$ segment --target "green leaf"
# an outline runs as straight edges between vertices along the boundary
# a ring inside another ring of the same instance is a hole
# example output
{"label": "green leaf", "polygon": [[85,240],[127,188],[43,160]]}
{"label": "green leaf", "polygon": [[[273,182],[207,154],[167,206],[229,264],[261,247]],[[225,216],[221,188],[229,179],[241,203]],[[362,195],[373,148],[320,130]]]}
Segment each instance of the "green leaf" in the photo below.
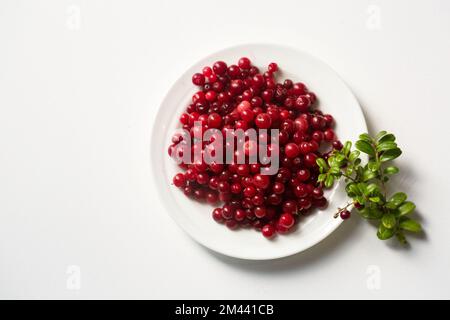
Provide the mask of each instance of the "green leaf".
{"label": "green leaf", "polygon": [[391,141],[381,142],[377,147],[377,151],[380,152],[389,150],[397,148],[397,144],[395,142]]}
{"label": "green leaf", "polygon": [[330,188],[333,185],[334,181],[334,177],[332,175],[328,175],[326,178],[324,183],[326,188]]}
{"label": "green leaf", "polygon": [[397,231],[396,236],[398,240],[401,244],[406,245],[407,243],[406,237],[404,236],[403,232],[399,231]]}
{"label": "green leaf", "polygon": [[318,178],[318,182],[323,182],[325,179],[327,175],[323,173],[321,174],[319,174]]}
{"label": "green leaf", "polygon": [[366,201],[364,197],[362,196],[356,196],[352,198],[354,199],[354,200],[362,205],[365,205],[366,203]]}
{"label": "green leaf", "polygon": [[401,192],[397,192],[390,198],[386,205],[387,208],[391,209],[395,209],[399,207],[407,198],[407,196],[405,193]]}
{"label": "green leaf", "polygon": [[367,168],[363,171],[363,176],[362,178],[364,182],[365,180],[365,182],[370,180],[376,177],[378,173],[372,171]]}
{"label": "green leaf", "polygon": [[359,139],[365,141],[369,142],[367,143],[372,143],[372,139],[369,134],[365,133],[364,133],[360,135],[359,134]]}
{"label": "green leaf", "polygon": [[367,191],[369,195],[376,194],[378,194],[380,192],[379,187],[377,184],[373,183],[372,183],[367,186]]}
{"label": "green leaf", "polygon": [[401,149],[397,148],[393,148],[395,149],[391,149],[384,152],[383,153],[380,158],[380,161],[383,162],[389,161],[394,159],[400,156],[402,153]]}
{"label": "green leaf", "polygon": [[368,168],[373,172],[374,172],[378,171],[380,167],[380,163],[376,162],[378,161],[372,161],[372,160],[368,162]]}
{"label": "green leaf", "polygon": [[354,170],[352,169],[354,168],[348,167],[345,172],[345,173],[347,176],[351,176],[352,175]]}
{"label": "green leaf", "polygon": [[356,150],[355,150],[351,152],[348,158],[349,158],[349,161],[354,162],[360,155],[360,151]]}
{"label": "green leaf", "polygon": [[380,219],[382,217],[383,213],[377,206],[371,206],[373,207],[369,207],[369,214],[372,220],[373,219]]}
{"label": "green leaf", "polygon": [[[361,192],[355,183],[350,183],[346,185],[346,190],[350,197],[354,197],[355,195],[359,195],[363,194]],[[350,195],[351,194],[353,195]]]}
{"label": "green leaf", "polygon": [[420,232],[422,229],[420,223],[412,219],[407,218],[400,220],[399,227],[400,229],[412,232]]}
{"label": "green leaf", "polygon": [[390,238],[394,235],[394,231],[393,229],[389,229],[387,228],[381,223],[378,229],[377,235],[380,240],[386,240]]}
{"label": "green leaf", "polygon": [[360,193],[364,195],[368,195],[368,193],[367,184],[362,182],[360,183],[358,183],[357,186],[360,191]]}
{"label": "green leaf", "polygon": [[340,166],[344,163],[346,159],[344,154],[343,153],[340,153],[336,154],[336,163]]}
{"label": "green leaf", "polygon": [[378,203],[381,201],[380,197],[369,197],[369,199],[371,202]]}
{"label": "green leaf", "polygon": [[377,142],[382,136],[383,136],[387,134],[387,132],[383,130],[384,131],[381,131],[377,134],[375,138]]}
{"label": "green leaf", "polygon": [[[373,220],[377,220],[381,218],[383,214],[383,212],[379,209],[375,207],[365,207],[360,210],[358,210],[359,214],[365,219]],[[358,200],[359,204],[360,203],[359,200]]]}
{"label": "green leaf", "polygon": [[359,140],[355,143],[355,147],[362,152],[363,152],[371,156],[375,156],[375,151],[372,145],[366,141],[364,140]]}
{"label": "green leaf", "polygon": [[398,207],[399,215],[402,216],[406,215],[414,211],[416,207],[414,203],[409,201],[406,201],[408,202],[404,202],[401,206]]}
{"label": "green leaf", "polygon": [[393,134],[387,133],[381,136],[377,139],[377,142],[380,144],[384,142],[391,142],[395,141],[395,136]]}
{"label": "green leaf", "polygon": [[345,142],[344,146],[343,147],[342,152],[346,157],[349,154],[352,144],[350,141],[346,141],[348,142]]}
{"label": "green leaf", "polygon": [[328,159],[328,165],[331,167],[335,165],[336,161],[336,160],[335,156],[330,156]]}
{"label": "green leaf", "polygon": [[359,165],[355,167],[356,177],[357,175],[356,180],[360,180],[363,174],[364,169],[360,166]]}
{"label": "green leaf", "polygon": [[369,208],[365,207],[363,209],[359,210],[358,211],[358,212],[361,216],[362,217],[366,219],[373,220],[375,219],[379,219],[380,218],[373,215],[373,211]]}
{"label": "green leaf", "polygon": [[340,173],[340,168],[336,166],[334,166],[330,168],[329,173],[335,175],[341,174]]}
{"label": "green leaf", "polygon": [[390,167],[386,167],[383,172],[384,174],[389,175],[397,174],[399,172],[399,168],[394,166],[388,166]]}
{"label": "green leaf", "polygon": [[316,162],[319,167],[320,168],[324,170],[328,170],[329,167],[325,160],[322,158],[317,158]]}
{"label": "green leaf", "polygon": [[393,229],[396,225],[396,217],[391,213],[389,213],[384,215],[383,216],[381,220],[381,221],[384,227],[388,229]]}

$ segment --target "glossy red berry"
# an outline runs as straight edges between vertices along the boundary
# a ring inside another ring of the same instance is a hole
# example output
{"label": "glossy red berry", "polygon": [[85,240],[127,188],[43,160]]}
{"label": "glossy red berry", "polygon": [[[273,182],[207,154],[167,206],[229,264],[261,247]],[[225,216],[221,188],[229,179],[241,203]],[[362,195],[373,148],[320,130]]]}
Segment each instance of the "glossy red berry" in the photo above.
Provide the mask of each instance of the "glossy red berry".
{"label": "glossy red berry", "polygon": [[301,95],[305,94],[307,89],[306,90],[306,86],[302,83],[298,82],[300,83],[297,83],[293,84],[292,89],[292,93],[298,96]]}
{"label": "glossy red berry", "polygon": [[310,172],[309,170],[305,168],[306,169],[300,169],[297,173],[296,177],[298,181],[304,182],[308,180],[310,177]]}
{"label": "glossy red berry", "polygon": [[340,217],[344,220],[348,219],[349,217],[350,219],[351,214],[349,210],[344,210],[340,212]]}
{"label": "glossy red berry", "polygon": [[215,208],[212,213],[212,215],[213,219],[217,222],[219,222],[219,223],[224,221],[224,219],[222,215],[222,209],[220,208]]}
{"label": "glossy red berry", "polygon": [[238,64],[238,65],[240,68],[245,70],[250,69],[251,65],[251,61],[247,57],[243,57],[239,59]]}
{"label": "glossy red berry", "polygon": [[356,209],[360,210],[364,208],[365,207],[358,202],[354,202],[354,205]]}
{"label": "glossy red berry", "polygon": [[209,67],[207,66],[203,68],[202,71],[202,72],[205,77],[209,77],[212,73],[212,69]]}
{"label": "glossy red berry", "polygon": [[309,127],[309,125],[308,120],[302,117],[299,117],[295,119],[294,124],[294,128],[297,132],[298,131],[305,133],[308,131]]}
{"label": "glossy red berry", "polygon": [[254,208],[254,214],[257,218],[261,218],[265,217],[265,216],[267,212],[266,208],[261,206],[259,206]]}
{"label": "glossy red berry", "polygon": [[221,61],[216,61],[213,66],[213,70],[215,74],[220,76],[225,74],[227,70],[227,66],[225,62]]}
{"label": "glossy red berry", "polygon": [[211,128],[220,128],[220,127],[222,123],[222,117],[217,113],[211,113],[208,117],[208,127]]}
{"label": "glossy red berry", "polygon": [[229,192],[230,190],[230,186],[228,182],[226,181],[220,181],[218,184],[218,190],[223,193],[224,192]]}
{"label": "glossy red berry", "polygon": [[304,112],[308,111],[309,107],[311,103],[308,97],[304,95],[302,95],[297,98],[295,102],[295,107],[298,108],[299,111]]}
{"label": "glossy red berry", "polygon": [[186,179],[184,174],[180,173],[179,173],[175,175],[173,179],[173,184],[177,187],[184,187],[186,183]]}
{"label": "glossy red berry", "polygon": [[222,208],[222,217],[225,219],[229,219],[233,218],[234,214],[235,211],[231,205],[224,205]]}
{"label": "glossy red berry", "polygon": [[312,195],[314,198],[319,199],[323,197],[324,193],[323,194],[323,189],[319,187],[317,187],[313,189]]}
{"label": "glossy red berry", "polygon": [[287,143],[285,147],[285,153],[288,158],[294,158],[298,156],[300,152],[300,150],[297,144],[293,143]]}
{"label": "glossy red berry", "polygon": [[253,196],[251,200],[252,202],[255,206],[259,206],[263,204],[264,204],[265,198],[264,196],[260,194],[257,194]]}
{"label": "glossy red berry", "polygon": [[328,127],[331,127],[333,125],[334,121],[334,120],[333,116],[329,114],[326,114],[322,117],[324,117],[325,122]]}
{"label": "glossy red berry", "polygon": [[253,178],[253,182],[254,186],[258,188],[265,189],[269,186],[270,182],[270,177],[267,175],[260,174],[256,174]]}
{"label": "glossy red berry", "polygon": [[300,210],[305,210],[303,211],[310,209],[312,205],[312,201],[308,198],[303,198],[299,199],[298,203]]}
{"label": "glossy red berry", "polygon": [[271,117],[267,114],[265,113],[261,113],[256,116],[255,121],[256,126],[261,129],[266,129],[270,128],[272,121]]}
{"label": "glossy red berry", "polygon": [[249,175],[250,171],[250,169],[248,165],[246,164],[241,164],[237,166],[237,171],[236,171],[238,175],[242,176],[246,176]]}
{"label": "glossy red berry", "polygon": [[211,204],[214,204],[218,202],[219,198],[218,199],[218,195],[217,193],[213,191],[210,191],[206,193],[206,201]]}
{"label": "glossy red berry", "polygon": [[208,77],[208,81],[211,83],[216,83],[218,79],[217,74],[213,73],[209,76]]}
{"label": "glossy red berry", "polygon": [[197,183],[203,185],[208,183],[209,181],[209,175],[207,173],[203,172],[199,172],[197,175],[196,179]]}
{"label": "glossy red berry", "polygon": [[179,119],[181,124],[185,125],[189,123],[189,115],[187,113],[183,113],[180,117],[180,119]]}
{"label": "glossy red berry", "polygon": [[242,191],[242,185],[239,183],[233,183],[230,187],[230,189],[231,193],[236,194],[240,194]]}
{"label": "glossy red berry", "polygon": [[199,189],[195,189],[193,193],[194,197],[198,200],[199,200],[203,201],[206,195],[205,190],[202,188],[197,188]]}
{"label": "glossy red berry", "polygon": [[280,194],[284,193],[285,189],[285,187],[283,183],[279,182],[275,182],[273,185],[273,192],[276,194]]}
{"label": "glossy red berry", "polygon": [[229,229],[233,230],[237,229],[239,225],[238,224],[235,220],[227,220],[225,223],[225,224]]}
{"label": "glossy red berry", "polygon": [[269,103],[272,99],[274,93],[272,89],[266,89],[268,90],[264,90],[261,94],[261,98],[262,98],[264,102]]}
{"label": "glossy red berry", "polygon": [[325,126],[325,121],[322,116],[313,116],[311,119],[311,124],[314,129],[318,129],[320,130],[324,128]]}
{"label": "glossy red berry", "polygon": [[284,202],[282,206],[282,210],[287,213],[296,213],[297,209],[298,209],[297,204],[298,203],[294,200],[288,200]]}
{"label": "glossy red berry", "polygon": [[227,72],[228,76],[232,79],[237,79],[241,74],[241,72],[238,66],[234,65],[230,65],[228,68]]}
{"label": "glossy red berry", "polygon": [[294,225],[295,221],[295,219],[291,213],[284,213],[280,216],[279,220],[279,224],[284,227],[286,228],[290,228]]}
{"label": "glossy red berry", "polygon": [[305,184],[301,183],[297,185],[296,185],[294,189],[294,193],[297,198],[303,198],[307,196],[308,195],[308,191]]}
{"label": "glossy red berry", "polygon": [[210,102],[212,102],[216,100],[217,94],[215,91],[211,90],[209,90],[205,95],[205,99]]}
{"label": "glossy red berry", "polygon": [[246,217],[246,211],[243,209],[236,209],[235,213],[234,214],[234,219],[237,221],[243,221]]}
{"label": "glossy red berry", "polygon": [[270,73],[274,73],[278,71],[278,65],[275,63],[273,62],[268,65],[268,70]]}
{"label": "glossy red berry", "polygon": [[254,113],[252,109],[248,108],[249,109],[244,109],[244,110],[240,112],[241,119],[247,122],[252,121],[254,117]]}
{"label": "glossy red berry", "polygon": [[276,231],[273,225],[269,224],[267,224],[262,227],[261,231],[264,237],[268,238],[268,239],[273,237],[275,235]]}
{"label": "glossy red berry", "polygon": [[192,81],[194,85],[201,86],[205,84],[205,76],[203,74],[199,73],[195,73],[192,77]]}
{"label": "glossy red berry", "polygon": [[307,167],[313,167],[317,166],[316,162],[317,158],[317,155],[313,153],[309,153],[305,155],[304,162]]}
{"label": "glossy red berry", "polygon": [[334,140],[336,141],[333,141],[332,145],[334,149],[339,150],[341,150],[343,147],[342,143],[338,140]]}
{"label": "glossy red berry", "polygon": [[324,139],[327,141],[333,141],[335,137],[335,133],[334,133],[333,129],[328,129],[324,131]]}
{"label": "glossy red berry", "polygon": [[248,198],[250,198],[256,195],[256,191],[257,192],[255,187],[253,186],[248,186],[246,187],[245,187],[243,191],[243,195]]}

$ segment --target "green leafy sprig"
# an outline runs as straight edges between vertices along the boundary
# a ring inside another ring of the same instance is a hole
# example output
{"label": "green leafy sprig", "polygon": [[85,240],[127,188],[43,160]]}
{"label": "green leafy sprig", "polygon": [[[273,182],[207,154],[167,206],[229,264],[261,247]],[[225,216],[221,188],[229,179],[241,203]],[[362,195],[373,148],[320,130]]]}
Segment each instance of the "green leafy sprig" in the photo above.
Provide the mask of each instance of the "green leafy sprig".
{"label": "green leafy sprig", "polygon": [[[407,195],[402,192],[397,192],[388,197],[386,185],[390,177],[399,172],[399,168],[389,163],[403,153],[397,145],[394,134],[382,131],[373,137],[366,133],[360,135],[355,144],[356,149],[352,151],[352,143],[348,140],[341,150],[333,150],[326,159],[318,158],[317,163],[321,172],[317,180],[329,189],[336,180],[343,178],[346,184],[345,191],[352,200],[343,208],[339,208],[335,216],[336,219],[344,210],[354,206],[363,218],[377,221],[378,227],[377,235],[379,239],[385,240],[395,236],[401,243],[406,244],[405,231],[417,233],[422,230],[420,223],[408,216],[416,207],[414,203],[407,200]],[[361,152],[368,154],[368,162],[363,164],[360,156]]]}

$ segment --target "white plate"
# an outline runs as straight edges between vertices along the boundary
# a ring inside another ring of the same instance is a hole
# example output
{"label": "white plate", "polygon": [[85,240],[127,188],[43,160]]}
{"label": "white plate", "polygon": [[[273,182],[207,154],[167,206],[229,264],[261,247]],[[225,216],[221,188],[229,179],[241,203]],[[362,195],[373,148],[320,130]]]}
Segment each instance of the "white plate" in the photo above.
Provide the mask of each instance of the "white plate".
{"label": "white plate", "polygon": [[279,76],[283,79],[289,78],[296,82],[300,81],[305,83],[309,89],[316,93],[320,101],[319,108],[326,113],[332,114],[337,121],[336,132],[341,141],[355,140],[360,133],[368,131],[358,102],[348,87],[329,66],[308,54],[289,47],[264,44],[250,44],[224,49],[201,60],[186,71],[176,82],[168,92],[161,105],[155,121],[152,134],[151,151],[152,167],[159,194],[169,213],[178,225],[199,243],[217,252],[237,258],[257,260],[275,259],[295,254],[309,248],[324,239],[340,225],[342,219],[334,219],[333,215],[337,207],[343,205],[347,200],[342,188],[337,185],[325,194],[330,202],[328,208],[322,211],[318,210],[302,220],[296,230],[288,235],[280,235],[269,241],[253,229],[242,229],[231,231],[223,225],[215,222],[211,216],[212,206],[188,199],[182,192],[171,184],[172,178],[177,171],[177,167],[167,153],[173,131],[178,125],[179,116],[184,110],[195,90],[191,82],[192,73],[201,71],[204,66],[211,65],[218,60],[223,60],[229,64],[236,63],[240,57],[246,56],[262,70],[271,62],[277,62],[282,72]]}

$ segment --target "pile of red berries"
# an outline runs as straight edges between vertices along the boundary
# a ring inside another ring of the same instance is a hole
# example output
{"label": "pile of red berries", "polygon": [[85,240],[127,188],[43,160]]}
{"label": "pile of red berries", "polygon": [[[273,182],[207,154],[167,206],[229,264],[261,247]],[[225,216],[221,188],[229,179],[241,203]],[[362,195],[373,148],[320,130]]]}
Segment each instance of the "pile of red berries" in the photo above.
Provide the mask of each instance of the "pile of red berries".
{"label": "pile of red berries", "polygon": [[[316,95],[307,89],[303,83],[295,83],[288,78],[281,83],[277,82],[274,76],[278,69],[277,63],[270,63],[266,72],[262,73],[247,57],[240,58],[237,65],[228,65],[222,61],[216,61],[212,67],[204,67],[201,73],[195,73],[192,78],[192,83],[201,89],[192,96],[192,101],[180,118],[183,129],[187,129],[194,140],[194,122],[200,121],[203,129],[216,128],[224,133],[229,129],[279,129],[279,145],[269,144],[267,149],[279,152],[280,167],[277,173],[271,176],[261,174],[261,168],[268,166],[260,163],[247,164],[194,163],[181,163],[180,166],[184,171],[175,175],[172,183],[181,189],[189,197],[212,204],[223,202],[223,206],[213,209],[212,218],[219,223],[224,223],[229,229],[235,229],[241,226],[252,226],[269,239],[277,233],[286,233],[305,215],[311,212],[311,208],[324,208],[327,204],[321,184],[317,182],[318,173],[317,157],[327,157],[318,150],[324,142],[336,149],[342,148],[342,144],[337,140],[333,128],[333,117],[313,108],[316,102]],[[181,142],[180,135],[174,135],[169,151],[171,157],[175,147]],[[207,148],[208,142],[203,142],[203,148]]]}

